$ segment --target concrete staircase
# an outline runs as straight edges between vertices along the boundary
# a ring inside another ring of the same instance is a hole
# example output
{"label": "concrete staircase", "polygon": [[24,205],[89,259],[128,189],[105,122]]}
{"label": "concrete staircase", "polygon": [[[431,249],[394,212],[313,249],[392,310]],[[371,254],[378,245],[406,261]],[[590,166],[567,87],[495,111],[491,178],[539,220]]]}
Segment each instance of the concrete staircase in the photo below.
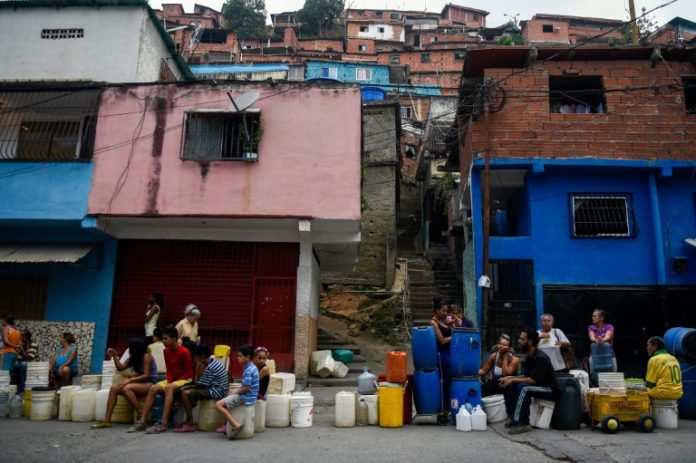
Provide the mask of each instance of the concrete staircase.
{"label": "concrete staircase", "polygon": [[331,350],[344,349],[352,351],[354,355],[354,359],[352,363],[348,364],[349,370],[348,375],[344,378],[333,378],[335,377],[322,378],[311,376],[306,380],[307,386],[338,386],[342,387],[351,386],[357,386],[357,378],[363,371],[364,367],[368,366],[361,352],[360,347],[348,339],[340,339],[320,329],[318,333],[317,342],[317,350]]}

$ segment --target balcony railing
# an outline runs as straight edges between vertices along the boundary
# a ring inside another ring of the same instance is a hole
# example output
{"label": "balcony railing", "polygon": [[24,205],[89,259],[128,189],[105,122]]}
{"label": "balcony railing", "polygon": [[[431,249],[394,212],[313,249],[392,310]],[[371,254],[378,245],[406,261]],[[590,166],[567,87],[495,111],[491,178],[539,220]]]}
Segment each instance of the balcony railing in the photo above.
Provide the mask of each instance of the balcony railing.
{"label": "balcony railing", "polygon": [[13,91],[0,91],[0,161],[75,161],[88,160],[92,158],[99,101],[100,89],[62,89],[60,90]]}

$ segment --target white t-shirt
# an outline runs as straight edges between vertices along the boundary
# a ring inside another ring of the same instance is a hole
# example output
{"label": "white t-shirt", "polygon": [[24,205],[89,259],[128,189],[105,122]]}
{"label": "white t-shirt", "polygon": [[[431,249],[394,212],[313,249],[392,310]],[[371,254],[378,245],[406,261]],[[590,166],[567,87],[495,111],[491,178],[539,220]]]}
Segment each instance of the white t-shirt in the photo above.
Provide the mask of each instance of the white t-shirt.
{"label": "white t-shirt", "polygon": [[[560,329],[553,328],[548,332],[549,338],[539,340],[538,348],[550,358],[553,367],[555,371],[567,369],[566,368],[565,362],[561,353],[560,345],[555,344],[557,341],[564,342],[570,342],[565,335]],[[546,332],[542,330],[538,330],[539,335]]]}
{"label": "white t-shirt", "polygon": [[160,314],[160,309],[158,305],[155,305],[152,307],[157,309],[153,316],[144,324],[145,330],[145,336],[152,336],[157,326],[158,319]]}

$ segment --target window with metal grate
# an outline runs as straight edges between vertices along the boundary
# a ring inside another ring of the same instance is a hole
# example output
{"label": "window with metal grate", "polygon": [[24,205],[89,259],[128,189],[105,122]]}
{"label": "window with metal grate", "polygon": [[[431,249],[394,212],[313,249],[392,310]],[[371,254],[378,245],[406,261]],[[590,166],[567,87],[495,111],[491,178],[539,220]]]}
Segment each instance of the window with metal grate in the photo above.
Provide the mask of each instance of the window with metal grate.
{"label": "window with metal grate", "polygon": [[44,276],[0,276],[0,313],[12,314],[16,320],[43,320],[47,301],[48,281],[48,277]]}
{"label": "window with metal grate", "polygon": [[627,194],[608,195],[604,194],[583,194],[571,194],[572,220],[572,237],[630,237],[635,236],[636,226],[633,215],[631,196]]}
{"label": "window with metal grate", "polygon": [[67,28],[65,29],[42,29],[41,34],[41,38],[50,40],[63,39],[67,39],[84,38],[84,28]]}

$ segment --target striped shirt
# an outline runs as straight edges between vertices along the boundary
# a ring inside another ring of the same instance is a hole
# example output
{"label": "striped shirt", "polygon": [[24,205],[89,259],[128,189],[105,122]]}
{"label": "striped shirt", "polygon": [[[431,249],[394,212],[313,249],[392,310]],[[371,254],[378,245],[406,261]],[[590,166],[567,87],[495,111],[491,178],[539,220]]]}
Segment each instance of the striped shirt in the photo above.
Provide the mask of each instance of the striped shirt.
{"label": "striped shirt", "polygon": [[24,350],[26,353],[26,359],[21,350],[17,355],[17,359],[21,361],[31,361],[35,360],[38,354],[38,348],[36,343],[32,342]]}
{"label": "striped shirt", "polygon": [[256,402],[259,388],[259,378],[258,369],[254,363],[250,361],[246,365],[243,372],[242,381],[242,386],[249,386],[250,390],[241,395],[245,405],[252,405]]}
{"label": "striped shirt", "polygon": [[212,399],[218,400],[223,398],[227,395],[229,379],[228,374],[223,365],[217,360],[213,358],[209,362],[201,377],[198,382],[198,385],[208,388]]}

